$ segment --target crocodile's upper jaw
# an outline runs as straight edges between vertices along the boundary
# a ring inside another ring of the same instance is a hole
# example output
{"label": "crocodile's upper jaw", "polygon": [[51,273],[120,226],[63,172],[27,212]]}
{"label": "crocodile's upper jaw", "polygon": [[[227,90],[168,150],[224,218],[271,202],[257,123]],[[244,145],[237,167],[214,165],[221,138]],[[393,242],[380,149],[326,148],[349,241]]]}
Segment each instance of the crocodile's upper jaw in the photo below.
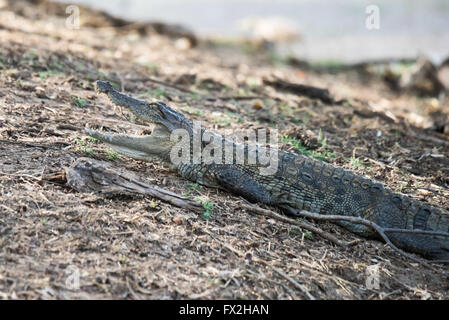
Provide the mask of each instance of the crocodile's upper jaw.
{"label": "crocodile's upper jaw", "polygon": [[160,101],[150,103],[146,101],[130,97],[114,89],[111,84],[105,81],[99,81],[101,80],[95,82],[95,87],[97,91],[107,94],[110,100],[116,105],[125,107],[138,117],[140,119],[146,122],[163,126],[170,132],[177,129],[182,129],[191,130],[191,125],[189,121],[187,121],[184,115],[172,109]]}

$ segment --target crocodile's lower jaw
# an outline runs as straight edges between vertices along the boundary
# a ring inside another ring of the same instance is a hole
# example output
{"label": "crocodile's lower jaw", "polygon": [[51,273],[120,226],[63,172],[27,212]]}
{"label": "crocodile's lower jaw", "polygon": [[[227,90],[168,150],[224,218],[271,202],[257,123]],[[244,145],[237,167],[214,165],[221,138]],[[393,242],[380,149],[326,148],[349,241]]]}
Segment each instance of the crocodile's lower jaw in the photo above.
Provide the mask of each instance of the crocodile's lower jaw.
{"label": "crocodile's lower jaw", "polygon": [[162,161],[166,161],[166,152],[171,148],[170,137],[163,131],[155,129],[150,135],[113,134],[108,133],[104,133],[100,131],[87,128],[85,130],[88,135],[101,141],[109,146],[117,152],[135,159],[146,161],[153,161],[157,160]]}

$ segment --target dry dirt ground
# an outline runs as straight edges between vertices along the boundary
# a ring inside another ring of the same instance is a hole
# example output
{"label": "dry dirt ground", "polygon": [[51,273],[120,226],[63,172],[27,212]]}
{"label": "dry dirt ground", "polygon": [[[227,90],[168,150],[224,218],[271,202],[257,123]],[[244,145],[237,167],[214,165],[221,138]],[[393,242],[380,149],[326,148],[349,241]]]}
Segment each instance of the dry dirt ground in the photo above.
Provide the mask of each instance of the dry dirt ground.
{"label": "dry dirt ground", "polygon": [[[206,126],[218,130],[233,128],[276,128],[284,136],[279,147],[296,152],[303,151],[377,180],[397,191],[447,209],[449,205],[449,138],[430,129],[435,112],[447,120],[448,99],[394,93],[379,79],[350,71],[336,74],[318,73],[295,68],[249,45],[235,46],[223,41],[200,42],[199,46],[190,49],[187,40],[172,39],[161,35],[107,26],[74,30],[65,28],[65,17],[53,15],[46,7],[25,4],[21,1],[0,2],[0,221],[0,298],[12,299],[307,299],[312,296],[318,299],[449,299],[448,266],[434,265],[432,269],[409,260],[378,241],[362,239],[352,247],[339,247],[315,234],[282,222],[241,210],[244,198],[202,187],[180,178],[159,164],[139,162],[116,154],[105,146],[88,138],[84,132],[86,126],[114,132],[140,132],[146,128],[92,89],[95,79],[108,79],[131,95],[150,100],[160,99]],[[63,170],[81,156],[110,161],[143,177],[148,182],[200,201],[209,209],[210,216],[192,213],[152,198],[132,197],[105,198],[97,195],[77,193],[62,183],[47,181],[41,177]],[[346,103],[328,105],[316,100],[277,91],[261,82],[264,77],[277,77],[289,81],[327,88],[338,99],[347,99]],[[309,221],[316,226],[347,242],[360,238],[332,224]],[[370,286],[370,266],[378,266],[379,288]],[[79,274],[79,289],[75,284]]]}

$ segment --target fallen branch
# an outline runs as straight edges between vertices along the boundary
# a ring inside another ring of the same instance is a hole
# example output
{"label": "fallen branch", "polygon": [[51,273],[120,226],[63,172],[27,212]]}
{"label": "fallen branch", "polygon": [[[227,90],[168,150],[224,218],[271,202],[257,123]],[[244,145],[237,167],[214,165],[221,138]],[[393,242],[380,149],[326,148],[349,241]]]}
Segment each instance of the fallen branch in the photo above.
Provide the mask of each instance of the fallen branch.
{"label": "fallen branch", "polygon": [[328,90],[311,86],[293,83],[288,82],[280,79],[277,79],[273,81],[265,79],[264,78],[263,83],[273,87],[277,89],[289,92],[297,95],[304,96],[315,99],[319,99],[325,103],[330,104],[336,103],[333,97]]}
{"label": "fallen branch", "polygon": [[51,144],[36,144],[28,141],[12,140],[8,140],[0,139],[0,144],[6,143],[7,144],[21,145],[21,146],[34,148],[51,149],[60,149],[62,148],[55,146],[57,145],[66,146],[70,145],[68,143],[61,141],[56,141]]}
{"label": "fallen branch", "polygon": [[204,211],[204,208],[199,204],[177,194],[154,185],[150,185],[142,181],[134,174],[122,168],[116,167],[109,163],[88,158],[79,158],[71,167],[66,169],[67,185],[79,192],[90,192],[99,193],[108,196],[127,195],[134,196],[138,194],[154,197],[169,203],[175,206],[193,211],[199,213]]}
{"label": "fallen branch", "polygon": [[447,146],[449,146],[449,141],[446,140],[438,137],[425,134],[417,133],[410,129],[409,129],[407,133],[409,135],[416,138],[421,140],[430,142]]}
{"label": "fallen branch", "polygon": [[144,78],[126,78],[125,80],[132,82],[150,82],[175,89],[182,92],[193,94],[195,94],[195,92],[172,83],[156,79],[150,77],[146,77]]}
{"label": "fallen branch", "polygon": [[296,225],[302,228],[310,231],[315,233],[319,235],[323,238],[328,240],[340,247],[347,247],[353,245],[359,241],[347,242],[343,242],[338,239],[334,236],[318,228],[307,223],[295,220],[279,214],[273,211],[261,208],[257,206],[252,205],[242,204],[242,208],[255,213],[274,218],[276,220],[291,224]]}
{"label": "fallen branch", "polygon": [[206,100],[210,101],[223,100],[245,100],[264,99],[269,98],[271,97],[263,96],[241,96],[235,95],[237,96],[219,96],[213,97],[215,96],[206,97]]}

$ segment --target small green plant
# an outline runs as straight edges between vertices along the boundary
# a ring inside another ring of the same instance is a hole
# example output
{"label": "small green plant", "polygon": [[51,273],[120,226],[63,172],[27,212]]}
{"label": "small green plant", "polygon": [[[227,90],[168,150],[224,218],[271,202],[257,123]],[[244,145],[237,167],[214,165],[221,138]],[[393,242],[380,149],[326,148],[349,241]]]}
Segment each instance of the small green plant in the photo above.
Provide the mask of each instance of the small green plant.
{"label": "small green plant", "polygon": [[21,80],[20,78],[16,80],[15,83],[16,87],[21,88],[25,87],[24,86],[24,81],[23,83],[22,78]]}
{"label": "small green plant", "polygon": [[84,141],[78,138],[75,138],[75,143],[80,146],[87,146],[87,143]]}
{"label": "small green plant", "polygon": [[210,216],[213,210],[214,206],[215,205],[211,202],[207,200],[206,200],[202,203],[204,210],[205,208],[205,212],[203,212],[202,217],[208,219],[206,218],[210,218]]}
{"label": "small green plant", "polygon": [[352,156],[350,159],[350,161],[351,167],[359,169],[362,169],[364,167],[363,163],[359,158]]}
{"label": "small green plant", "polygon": [[147,95],[151,97],[157,98],[166,97],[170,96],[170,93],[166,90],[164,88],[160,87],[152,90],[148,90],[143,92],[144,95]]}
{"label": "small green plant", "polygon": [[289,233],[292,235],[297,235],[301,234],[301,233],[298,226],[292,226]]}
{"label": "small green plant", "polygon": [[202,111],[200,109],[194,108],[188,105],[187,105],[182,108],[183,110],[184,111],[189,114],[201,116],[202,115]]}
{"label": "small green plant", "polygon": [[268,62],[274,66],[282,66],[284,63],[285,65],[285,58],[284,58],[280,55],[274,52],[270,52],[267,56],[268,60]]}
{"label": "small green plant", "polygon": [[310,150],[302,144],[299,140],[292,138],[288,136],[283,136],[281,139],[282,142],[291,144],[294,147],[302,154],[308,156],[310,156],[316,159],[327,162],[329,159],[336,158],[337,154],[334,152],[327,150],[326,146],[321,145],[321,147],[317,150]]}
{"label": "small green plant", "polygon": [[64,68],[59,62],[54,60],[55,61],[51,61],[50,64],[50,66],[54,69],[58,70],[59,71],[63,71],[64,69]]}
{"label": "small green plant", "polygon": [[3,69],[4,67],[5,62],[4,57],[2,52],[0,50],[0,69]]}
{"label": "small green plant", "polygon": [[229,111],[226,111],[225,114],[230,117],[232,118],[239,123],[243,123],[244,121],[242,117],[241,118],[241,114]]}
{"label": "small green plant", "polygon": [[14,69],[9,69],[5,70],[5,74],[9,76],[18,73],[18,69],[12,68]]}
{"label": "small green plant", "polygon": [[193,92],[191,93],[188,94],[188,95],[190,99],[197,100],[201,99],[201,95],[199,93]]}
{"label": "small green plant", "polygon": [[144,66],[148,69],[154,73],[155,73],[158,71],[158,67],[157,64],[149,62],[140,62],[140,64]]}
{"label": "small green plant", "polygon": [[408,184],[407,182],[402,182],[396,190],[396,192],[398,192],[402,193],[406,191],[406,188]]}
{"label": "small green plant", "polygon": [[94,156],[95,152],[91,149],[86,149],[88,148],[82,150],[82,153],[83,151],[86,155],[90,156]]}
{"label": "small green plant", "polygon": [[119,263],[122,264],[127,264],[128,261],[126,257],[122,257],[119,259]]}
{"label": "small green plant", "polygon": [[259,87],[261,84],[261,83],[260,79],[256,78],[249,77],[246,82],[247,85],[251,88]]}
{"label": "small green plant", "polygon": [[55,76],[62,73],[59,72],[54,70],[48,70],[46,71],[42,71],[38,72],[39,78],[40,76],[41,81],[45,81],[48,78],[52,76]]}
{"label": "small green plant", "polygon": [[136,117],[133,113],[129,113],[127,117],[127,120],[132,123],[135,123],[136,121]]}
{"label": "small green plant", "polygon": [[78,150],[83,153],[87,155],[92,156],[95,154],[93,150],[89,148],[88,149],[88,144],[84,141],[76,137],[75,142],[79,147]]}
{"label": "small green plant", "polygon": [[109,160],[114,161],[118,159],[120,158],[118,157],[120,157],[118,153],[114,151],[108,151],[110,150],[106,151],[106,155],[108,159]]}
{"label": "small green plant", "polygon": [[74,106],[78,107],[83,108],[87,106],[87,101],[86,99],[75,96],[72,96],[71,104]]}
{"label": "small green plant", "polygon": [[307,239],[311,240],[313,239],[313,235],[312,232],[308,231],[307,231],[305,232],[304,233],[304,238]]}
{"label": "small green plant", "polygon": [[311,64],[311,68],[314,69],[336,70],[343,68],[345,66],[344,62],[336,59],[327,59],[329,60],[325,60],[314,62]]}
{"label": "small green plant", "polygon": [[317,139],[319,144],[323,147],[326,148],[327,146],[327,138],[324,138],[323,133],[321,127],[319,131],[318,139]]}
{"label": "small green plant", "polygon": [[203,190],[203,187],[200,185],[196,183],[189,183],[191,184],[187,184],[187,188],[190,190],[201,191]]}

